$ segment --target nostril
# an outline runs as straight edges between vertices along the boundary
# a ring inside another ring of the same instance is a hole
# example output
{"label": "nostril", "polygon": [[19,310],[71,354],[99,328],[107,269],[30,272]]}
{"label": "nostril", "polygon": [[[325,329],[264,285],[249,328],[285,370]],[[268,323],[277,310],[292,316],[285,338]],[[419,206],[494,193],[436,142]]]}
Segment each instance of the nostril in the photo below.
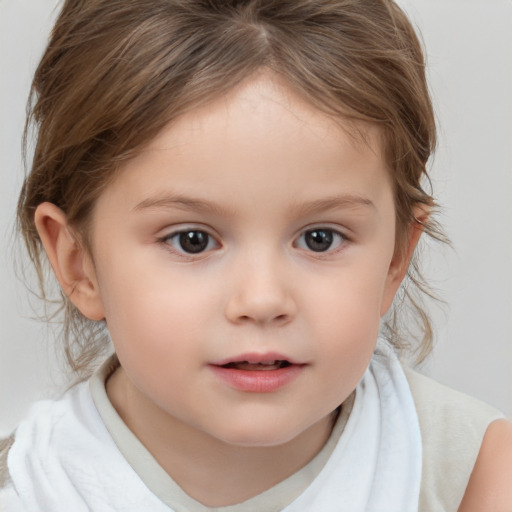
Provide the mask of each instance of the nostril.
{"label": "nostril", "polygon": [[253,317],[249,315],[240,315],[237,320],[238,322],[245,323],[251,322],[262,323],[275,323],[279,324],[286,323],[289,319],[289,314],[281,314],[273,317],[267,318],[263,318]]}

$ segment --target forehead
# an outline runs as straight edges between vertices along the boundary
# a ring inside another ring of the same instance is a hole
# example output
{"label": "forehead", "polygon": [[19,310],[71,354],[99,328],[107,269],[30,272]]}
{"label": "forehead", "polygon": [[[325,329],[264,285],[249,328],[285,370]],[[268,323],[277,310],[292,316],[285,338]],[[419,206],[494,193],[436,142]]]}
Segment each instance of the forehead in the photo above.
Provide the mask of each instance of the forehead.
{"label": "forehead", "polygon": [[349,116],[337,115],[314,105],[289,85],[286,80],[269,71],[260,70],[220,98],[215,98],[188,112],[169,124],[143,151],[165,149],[173,139],[177,145],[194,131],[201,132],[215,132],[221,134],[223,130],[234,127],[239,135],[257,143],[259,134],[267,144],[270,137],[279,138],[284,126],[296,135],[306,135],[324,143],[328,142],[329,138],[334,139],[336,144],[344,144],[344,138],[337,138],[336,134],[342,131],[350,139],[350,143],[362,149],[369,147],[380,155],[381,132],[375,124],[362,121],[350,120]]}
{"label": "forehead", "polygon": [[374,125],[346,121],[321,111],[305,100],[283,81],[273,75],[263,73],[241,84],[229,93],[183,115],[169,125],[136,157],[124,165],[113,184],[126,200],[142,202],[167,193],[197,195],[197,190],[207,198],[242,203],[264,197],[267,202],[275,201],[316,200],[341,193],[346,196],[365,195],[372,201],[377,200],[389,187],[389,179],[382,156],[379,130]]}

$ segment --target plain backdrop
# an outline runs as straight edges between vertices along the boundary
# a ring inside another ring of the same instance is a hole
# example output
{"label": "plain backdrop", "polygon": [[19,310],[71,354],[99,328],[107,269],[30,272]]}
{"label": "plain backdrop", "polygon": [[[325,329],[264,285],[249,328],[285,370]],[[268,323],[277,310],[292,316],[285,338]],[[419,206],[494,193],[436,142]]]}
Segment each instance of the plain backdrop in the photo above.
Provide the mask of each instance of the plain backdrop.
{"label": "plain backdrop", "polygon": [[[421,30],[427,50],[430,82],[440,129],[439,148],[432,167],[435,192],[443,208],[440,218],[453,242],[453,251],[433,246],[424,254],[431,280],[448,304],[442,309],[434,309],[437,331],[436,349],[421,370],[441,381],[484,400],[512,415],[512,82],[512,0],[404,0],[399,2]],[[13,262],[16,257],[12,233],[17,195],[22,181],[21,138],[30,80],[45,45],[55,14],[56,0],[0,0],[0,298],[0,435],[8,433],[37,398],[55,395],[59,391],[60,375],[46,327],[32,318],[34,313],[25,285],[15,277]]]}

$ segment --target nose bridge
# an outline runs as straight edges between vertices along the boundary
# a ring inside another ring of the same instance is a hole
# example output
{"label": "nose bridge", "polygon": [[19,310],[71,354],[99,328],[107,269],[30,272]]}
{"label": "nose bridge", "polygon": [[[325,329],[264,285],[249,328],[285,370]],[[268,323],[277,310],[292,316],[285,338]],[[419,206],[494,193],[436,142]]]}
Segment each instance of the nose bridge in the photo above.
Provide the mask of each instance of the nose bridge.
{"label": "nose bridge", "polygon": [[285,323],[292,319],[296,309],[289,282],[286,278],[286,256],[283,251],[276,247],[256,248],[248,248],[238,256],[233,275],[233,281],[231,291],[226,310],[226,315],[231,322],[252,322],[260,324],[265,324],[273,322]]}

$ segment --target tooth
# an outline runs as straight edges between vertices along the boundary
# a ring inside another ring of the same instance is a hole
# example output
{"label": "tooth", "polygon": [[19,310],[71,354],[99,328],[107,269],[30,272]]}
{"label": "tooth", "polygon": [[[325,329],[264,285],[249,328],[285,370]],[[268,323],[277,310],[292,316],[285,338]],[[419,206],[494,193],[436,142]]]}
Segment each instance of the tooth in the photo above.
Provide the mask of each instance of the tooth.
{"label": "tooth", "polygon": [[274,365],[276,362],[276,360],[271,360],[273,361],[267,361],[261,362],[258,364],[265,365]]}

